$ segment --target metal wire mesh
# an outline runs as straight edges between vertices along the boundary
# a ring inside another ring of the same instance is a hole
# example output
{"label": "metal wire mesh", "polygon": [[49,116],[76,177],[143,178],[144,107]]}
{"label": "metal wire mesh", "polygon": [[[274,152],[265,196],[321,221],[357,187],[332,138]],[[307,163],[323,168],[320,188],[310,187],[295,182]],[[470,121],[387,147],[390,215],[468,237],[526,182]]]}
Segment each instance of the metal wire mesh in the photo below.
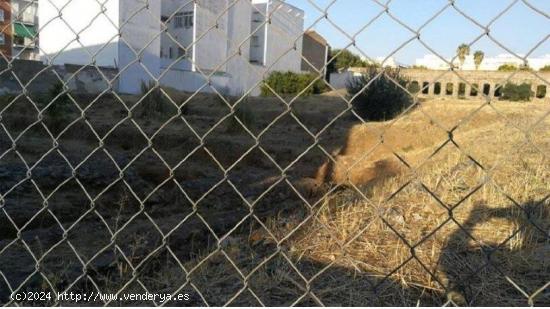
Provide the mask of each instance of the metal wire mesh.
{"label": "metal wire mesh", "polygon": [[[550,303],[549,225],[548,110],[545,103],[515,110],[511,115],[464,72],[454,66],[457,55],[450,61],[422,37],[428,26],[443,14],[452,12],[479,30],[469,46],[485,39],[524,62],[549,39],[548,33],[523,56],[499,41],[490,28],[518,5],[548,22],[550,14],[527,0],[511,1],[486,24],[469,15],[456,0],[443,1],[439,9],[419,27],[412,27],[395,13],[391,1],[369,1],[378,11],[355,33],[348,33],[331,15],[333,7],[346,0],[335,0],[320,4],[313,0],[302,1],[317,14],[307,29],[294,28],[284,1],[269,2],[270,9],[261,11],[255,1],[169,1],[176,8],[164,15],[159,8],[161,1],[142,0],[120,1],[120,20],[112,20],[111,1],[87,0],[86,22],[75,29],[67,12],[83,1],[24,1],[20,14],[0,25],[7,35],[28,7],[48,6],[55,11],[51,20],[40,20],[35,35],[29,31],[24,45],[43,54],[45,64],[26,67],[20,60],[26,48],[13,53],[1,52],[1,77],[16,89],[2,98],[0,171],[2,179],[0,200],[0,298],[5,305],[37,304],[156,305],[415,305],[488,304],[529,305]],[[352,49],[369,61],[375,62],[356,42],[380,18],[388,18],[408,33],[409,39],[398,44],[382,63],[415,42],[447,63],[449,70],[433,71],[427,83],[414,93],[384,66],[354,95],[345,95],[326,81],[326,72],[345,49]],[[353,106],[378,79],[388,80],[413,102],[395,118],[375,127]],[[464,103],[472,107],[452,118],[444,118],[421,98],[434,84],[451,78],[478,92],[480,100]],[[301,53],[303,36],[321,23],[329,25],[349,43],[319,68]],[[264,80],[295,52],[313,76],[308,85],[293,95],[280,93]],[[414,117],[421,117],[440,138],[414,161],[404,148],[412,142],[392,139],[392,131],[407,129],[400,124]],[[499,160],[490,163],[477,152],[486,145],[463,139],[462,131],[473,123],[483,126],[480,116],[487,113],[502,126],[484,133],[498,144]],[[387,177],[378,173],[364,182],[349,179],[368,170],[379,152],[389,153],[400,177],[386,192],[377,191],[375,180]],[[85,38],[99,22],[115,30],[119,57],[131,60],[112,69],[100,64],[112,41],[94,48]],[[55,52],[43,49],[52,36],[40,36],[56,23],[65,25],[63,35],[90,63],[72,67],[57,64],[70,46],[59,46]],[[538,159],[522,161],[523,188],[510,193],[501,170],[525,150]],[[267,26],[277,36],[277,53],[267,62],[268,45],[259,59],[263,66],[251,61],[250,47]],[[438,218],[415,239],[408,238],[419,223],[398,212],[421,203]],[[201,82],[174,78],[178,83],[194,83],[192,91],[177,91],[163,84],[183,61]],[[231,65],[244,67],[249,76],[228,78],[249,80],[247,88],[232,92],[217,82]],[[465,169],[475,170],[476,182],[450,188],[455,199],[448,200],[441,191],[451,177],[467,177]],[[542,85],[549,85],[545,72],[515,70],[499,80],[500,88],[524,73]],[[157,34],[138,40],[124,33],[145,20],[159,28]],[[312,176],[323,163],[346,180],[317,180]],[[508,223],[509,233],[494,242],[500,222],[480,232],[476,227],[501,219]],[[175,23],[195,31],[189,44],[169,30]],[[439,156],[458,155],[453,170],[437,169]],[[372,255],[369,250],[394,253],[399,263],[391,264]],[[230,22],[239,11],[256,12],[257,20]],[[319,82],[332,96],[304,96]],[[353,217],[358,219],[349,236],[337,228],[343,219],[347,227]],[[410,190],[421,196],[420,202],[398,198]],[[465,204],[480,193],[483,197],[464,215]],[[138,93],[126,94],[120,90],[130,79]],[[500,195],[505,206],[490,204],[487,195]],[[354,206],[356,215],[338,217],[339,212]],[[234,35],[242,23],[250,27],[245,36]],[[520,137],[505,147],[504,133]],[[162,49],[157,56],[147,53],[156,43]],[[272,93],[271,97],[254,97],[260,89]],[[150,59],[158,58],[158,71],[151,70]],[[218,46],[227,46],[227,54],[217,55]],[[362,148],[352,157],[348,148]],[[137,69],[145,82],[136,82]],[[416,274],[404,270],[414,264]],[[192,6],[194,15],[184,15]],[[351,161],[341,165],[347,154]],[[357,133],[356,126],[368,128]]]}

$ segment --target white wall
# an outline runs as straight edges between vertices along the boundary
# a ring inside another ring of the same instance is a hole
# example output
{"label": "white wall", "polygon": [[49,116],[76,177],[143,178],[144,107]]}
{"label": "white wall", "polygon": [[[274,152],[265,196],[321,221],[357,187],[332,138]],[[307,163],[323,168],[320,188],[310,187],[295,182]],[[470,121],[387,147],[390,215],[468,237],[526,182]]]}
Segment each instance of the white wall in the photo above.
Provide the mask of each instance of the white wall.
{"label": "white wall", "polygon": [[[106,10],[105,14],[100,14],[101,8],[97,1],[83,0],[53,0],[45,1],[41,0],[39,4],[39,26],[41,54],[41,59],[46,63],[62,64],[67,63],[85,65],[92,63],[95,57],[96,65],[114,67],[118,56],[118,50],[119,4],[118,0],[107,1],[104,5]],[[61,12],[62,18],[58,17]]]}
{"label": "white wall", "polygon": [[[122,38],[118,50],[118,57],[119,61],[118,66],[121,76],[119,84],[119,91],[123,93],[140,93],[141,81],[146,82],[154,79],[158,79],[160,71],[160,65],[161,23],[160,19],[161,13],[161,1],[133,0],[120,0],[120,16],[121,34]],[[148,7],[146,7],[148,1]]]}
{"label": "white wall", "polygon": [[[201,92],[212,93],[213,89],[207,85],[208,83],[204,77],[204,76],[197,72],[187,71],[182,71],[173,69],[168,71],[160,78],[160,83],[164,86],[173,88],[182,91],[191,92],[200,91]],[[217,75],[211,77],[210,81],[213,87],[221,94],[229,94],[229,77],[225,75]]]}
{"label": "white wall", "polygon": [[331,73],[330,76],[330,85],[335,89],[346,89],[349,82],[353,77],[354,76],[352,72],[346,71],[345,72],[337,73]]}
{"label": "white wall", "polygon": [[[267,14],[267,3],[259,3],[261,4],[256,4],[252,10],[251,21],[251,35],[258,38],[257,45],[250,45],[250,61],[257,64],[261,65],[265,65],[265,58],[266,36],[266,27],[267,27],[265,22]],[[252,44],[252,37],[251,42]]]}
{"label": "white wall", "polygon": [[301,72],[302,50],[303,45],[304,13],[303,11],[285,3],[279,0],[274,0],[269,2],[268,7],[268,13],[271,17],[272,23],[267,26],[267,35],[266,66],[272,68],[269,70]]}
{"label": "white wall", "polygon": [[[162,0],[162,14],[163,18],[167,18],[165,25],[169,34],[164,33],[161,38],[161,67],[164,69],[169,67],[181,70],[192,70],[192,64],[190,60],[192,58],[193,50],[192,45],[194,37],[194,27],[185,28],[187,27],[177,28],[175,26],[175,14],[187,12],[193,12],[194,15],[195,6],[193,2],[178,0]],[[187,48],[186,53],[187,58],[179,60],[178,49],[179,51],[180,46]],[[173,55],[170,59],[170,47],[172,50]]]}
{"label": "white wall", "polygon": [[262,70],[257,66],[250,63],[252,56],[251,40],[250,35],[253,30],[250,22],[242,22],[251,19],[253,10],[250,4],[249,0],[239,0],[230,8],[229,15],[229,26],[228,33],[229,39],[227,42],[228,57],[232,56],[227,65],[227,72],[230,77],[229,86],[232,95],[239,95],[246,92],[255,85],[253,84],[262,79]]}
{"label": "white wall", "polygon": [[197,0],[196,10],[196,14],[194,56],[194,70],[200,70],[204,72],[215,70],[218,72],[226,72],[226,67],[225,62],[227,58],[227,46],[228,14],[224,12],[228,6],[228,0]]}

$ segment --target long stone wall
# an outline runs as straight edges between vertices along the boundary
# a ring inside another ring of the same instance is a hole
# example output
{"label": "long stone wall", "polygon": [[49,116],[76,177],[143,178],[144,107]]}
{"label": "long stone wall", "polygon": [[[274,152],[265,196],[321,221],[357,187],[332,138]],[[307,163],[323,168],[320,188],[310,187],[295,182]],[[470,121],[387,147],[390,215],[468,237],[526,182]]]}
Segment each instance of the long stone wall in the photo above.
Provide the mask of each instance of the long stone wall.
{"label": "long stone wall", "polygon": [[516,84],[526,83],[531,85],[531,89],[535,95],[533,101],[541,101],[550,102],[550,73],[520,71],[515,73],[511,72],[487,71],[459,71],[458,75],[450,71],[421,70],[417,69],[402,69],[403,74],[409,78],[409,87],[413,83],[417,83],[420,90],[419,97],[430,98],[444,97],[470,99],[483,99],[484,95],[491,97],[500,97],[501,93],[500,85],[505,84],[509,77],[512,76],[509,81]]}
{"label": "long stone wall", "polygon": [[[44,93],[50,90],[52,86],[62,78],[72,92],[97,94],[102,92],[111,87],[116,90],[118,87],[117,69],[109,68],[100,68],[101,74],[96,67],[91,66],[69,65],[70,64],[47,66],[38,61],[21,60],[15,59],[8,64],[4,61],[0,60],[0,95],[13,94],[20,94],[23,90],[21,85],[24,85],[26,90],[30,92],[40,93]],[[111,86],[105,79],[111,80]]]}

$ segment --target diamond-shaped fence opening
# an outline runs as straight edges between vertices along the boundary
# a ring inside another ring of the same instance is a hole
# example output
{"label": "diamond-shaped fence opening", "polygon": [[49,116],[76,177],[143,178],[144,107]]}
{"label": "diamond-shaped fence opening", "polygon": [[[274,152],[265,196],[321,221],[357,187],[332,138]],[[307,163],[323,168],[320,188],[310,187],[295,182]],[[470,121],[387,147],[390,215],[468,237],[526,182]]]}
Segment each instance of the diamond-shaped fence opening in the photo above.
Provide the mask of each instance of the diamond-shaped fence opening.
{"label": "diamond-shaped fence opening", "polygon": [[0,0],[0,303],[6,305],[101,305],[362,306],[467,305],[500,306],[549,305],[550,179],[550,99],[549,2],[542,0],[513,0],[490,3],[443,0],[425,2],[361,0]]}

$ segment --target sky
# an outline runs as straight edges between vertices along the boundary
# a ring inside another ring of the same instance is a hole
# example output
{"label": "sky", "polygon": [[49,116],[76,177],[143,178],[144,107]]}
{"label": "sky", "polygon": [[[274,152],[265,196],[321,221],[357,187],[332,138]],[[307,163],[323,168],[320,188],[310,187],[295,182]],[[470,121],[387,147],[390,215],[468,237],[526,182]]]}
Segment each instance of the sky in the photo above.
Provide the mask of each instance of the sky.
{"label": "sky", "polygon": [[[398,49],[415,35],[385,13],[376,18],[385,9],[373,0],[286,0],[286,2],[305,10],[305,29],[310,27],[325,37],[332,47],[339,48],[347,46],[352,40],[340,31],[344,31],[355,39],[359,50],[349,49],[374,59],[378,57],[386,57],[398,50],[392,57],[399,62],[405,64],[414,64],[415,60],[435,51],[446,58],[454,57],[458,46],[462,43],[471,43],[484,33],[484,30],[463,16],[452,7],[444,8],[449,4],[449,0],[390,0],[389,13],[416,31],[441,10],[441,14],[422,28],[419,36],[433,51],[429,50],[416,39]],[[543,14],[550,15],[550,0],[522,0],[516,2],[507,12],[490,24],[490,33],[505,49],[484,35],[472,45],[471,51],[482,50],[488,58],[507,53],[506,48],[520,55],[528,54],[542,40],[542,44],[533,50],[529,57],[539,57],[550,54],[550,19]],[[488,25],[502,11],[512,4],[515,0],[456,0],[454,6],[483,25]],[[325,19],[317,20],[325,14],[310,3],[315,4],[323,10],[328,7],[328,16],[334,25]],[[525,1],[543,13],[541,14],[528,7]],[[377,0],[385,4],[388,0]]]}

